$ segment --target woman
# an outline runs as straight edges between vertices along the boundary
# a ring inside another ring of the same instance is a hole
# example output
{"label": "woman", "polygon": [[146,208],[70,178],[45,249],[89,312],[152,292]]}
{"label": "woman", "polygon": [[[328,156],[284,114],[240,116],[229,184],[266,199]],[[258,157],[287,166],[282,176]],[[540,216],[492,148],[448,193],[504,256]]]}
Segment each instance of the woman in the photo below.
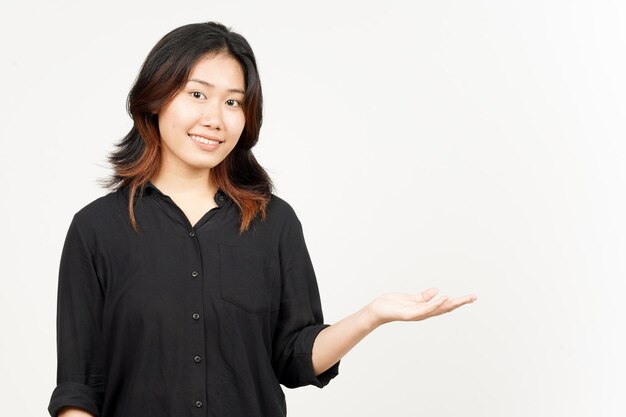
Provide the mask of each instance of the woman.
{"label": "woman", "polygon": [[477,299],[472,295],[452,299],[437,297],[434,288],[416,295],[388,294],[378,298],[359,311],[333,325],[324,324],[317,284],[298,218],[289,204],[272,193],[271,180],[250,151],[257,141],[262,119],[262,92],[253,51],[243,37],[214,22],[183,26],[167,34],[150,52],[129,95],[128,108],[135,125],[109,157],[115,172],[107,184],[115,190],[83,207],[72,219],[63,249],[59,274],[57,325],[58,359],[57,384],[48,407],[51,416],[74,417],[285,416],[286,406],[280,383],[290,388],[306,385],[324,386],[338,374],[339,360],[359,341],[378,326],[394,320],[420,320],[448,312]]}

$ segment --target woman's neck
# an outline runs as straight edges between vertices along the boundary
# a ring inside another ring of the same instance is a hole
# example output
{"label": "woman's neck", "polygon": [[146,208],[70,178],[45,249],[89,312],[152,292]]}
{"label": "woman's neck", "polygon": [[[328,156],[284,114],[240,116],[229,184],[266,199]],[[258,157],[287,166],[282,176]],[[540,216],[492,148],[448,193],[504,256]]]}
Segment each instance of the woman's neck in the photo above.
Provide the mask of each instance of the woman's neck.
{"label": "woman's neck", "polygon": [[204,196],[212,197],[218,189],[212,184],[209,179],[209,170],[192,173],[188,172],[178,172],[170,170],[166,172],[161,170],[149,180],[162,192],[167,195],[181,195],[201,197]]}

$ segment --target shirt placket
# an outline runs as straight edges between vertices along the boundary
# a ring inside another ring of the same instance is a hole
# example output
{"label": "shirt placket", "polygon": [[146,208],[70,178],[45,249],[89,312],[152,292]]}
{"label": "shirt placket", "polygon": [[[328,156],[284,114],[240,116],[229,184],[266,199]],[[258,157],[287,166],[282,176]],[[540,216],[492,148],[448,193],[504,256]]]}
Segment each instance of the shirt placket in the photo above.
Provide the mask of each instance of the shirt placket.
{"label": "shirt placket", "polygon": [[185,269],[182,273],[182,279],[188,281],[182,283],[184,287],[189,289],[187,312],[185,322],[180,324],[187,329],[189,344],[186,351],[186,357],[181,359],[185,365],[189,383],[188,396],[185,400],[192,416],[208,416],[206,391],[207,379],[204,356],[206,351],[205,324],[205,314],[206,310],[204,295],[204,280],[202,256],[202,252],[196,230],[191,224],[185,214],[170,197],[158,192],[160,198],[168,207],[162,207],[174,221],[185,228],[188,236],[185,240],[185,252],[190,255],[185,258],[189,261],[183,265]]}
{"label": "shirt placket", "polygon": [[189,249],[190,256],[188,265],[189,269],[184,278],[191,281],[191,285],[186,286],[192,290],[189,296],[190,304],[189,302],[188,320],[184,325],[188,327],[191,336],[191,342],[189,346],[187,361],[190,365],[191,398],[189,400],[193,407],[193,411],[192,415],[201,416],[207,416],[206,405],[206,368],[203,363],[203,356],[206,352],[204,319],[205,319],[204,280],[201,251],[199,240],[195,230],[191,226],[188,232],[190,248]]}
{"label": "shirt placket", "polygon": [[[210,414],[207,405],[207,373],[205,356],[206,350],[205,323],[207,309],[205,295],[205,288],[208,284],[205,277],[202,255],[202,250],[196,228],[192,225],[180,207],[168,196],[153,188],[161,200],[160,206],[173,221],[187,230],[186,247],[185,251],[189,254],[182,279],[189,280],[184,286],[190,290],[187,299],[189,303],[186,322],[181,324],[189,329],[189,344],[186,357],[182,362],[188,364],[188,372],[190,385],[188,401],[191,409],[190,413],[194,416],[206,416]],[[216,204],[221,208],[225,202],[225,196],[219,191],[216,195]],[[215,213],[207,214],[198,221],[196,226],[201,228]]]}

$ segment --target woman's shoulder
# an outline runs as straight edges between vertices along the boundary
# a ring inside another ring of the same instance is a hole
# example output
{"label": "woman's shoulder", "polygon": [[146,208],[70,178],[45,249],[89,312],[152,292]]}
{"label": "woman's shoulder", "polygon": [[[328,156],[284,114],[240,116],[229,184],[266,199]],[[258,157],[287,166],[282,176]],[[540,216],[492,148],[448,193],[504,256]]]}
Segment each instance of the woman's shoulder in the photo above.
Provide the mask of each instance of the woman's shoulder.
{"label": "woman's shoulder", "polygon": [[296,213],[292,205],[283,198],[276,195],[277,194],[272,193],[269,200],[268,204],[267,209],[268,216],[274,216],[280,219],[286,220],[290,220],[297,219]]}
{"label": "woman's shoulder", "polygon": [[123,207],[123,190],[119,189],[114,191],[109,191],[105,194],[92,200],[85,204],[76,211],[73,217],[73,222],[78,222],[84,227],[94,226],[98,225],[106,227],[121,213],[120,207]]}
{"label": "woman's shoulder", "polygon": [[266,222],[267,226],[284,232],[287,231],[298,230],[302,228],[300,217],[297,213],[297,203],[289,202],[282,197],[278,196],[272,193],[267,208],[267,213]]}

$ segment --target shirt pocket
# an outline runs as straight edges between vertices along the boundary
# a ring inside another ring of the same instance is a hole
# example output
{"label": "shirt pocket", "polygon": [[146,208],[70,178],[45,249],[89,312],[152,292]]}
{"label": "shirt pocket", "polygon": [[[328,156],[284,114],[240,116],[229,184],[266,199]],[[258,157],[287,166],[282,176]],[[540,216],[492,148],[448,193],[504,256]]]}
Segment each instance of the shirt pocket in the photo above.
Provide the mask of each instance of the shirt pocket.
{"label": "shirt pocket", "polygon": [[220,294],[222,299],[250,313],[265,313],[278,310],[279,304],[279,293],[280,289],[278,276],[278,263],[272,260],[263,252],[253,248],[220,243],[219,247],[220,277]]}

